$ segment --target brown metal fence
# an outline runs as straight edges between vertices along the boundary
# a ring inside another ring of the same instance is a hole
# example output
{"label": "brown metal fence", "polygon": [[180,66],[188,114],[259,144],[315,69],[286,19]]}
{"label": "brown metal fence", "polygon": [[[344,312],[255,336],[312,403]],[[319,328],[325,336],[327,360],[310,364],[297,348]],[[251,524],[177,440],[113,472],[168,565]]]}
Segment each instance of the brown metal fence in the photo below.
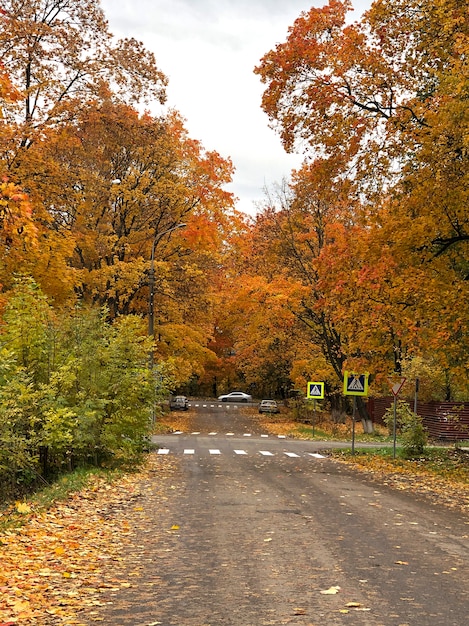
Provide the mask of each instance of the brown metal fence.
{"label": "brown metal fence", "polygon": [[[417,412],[422,418],[429,435],[432,439],[439,440],[456,441],[469,439],[469,403],[465,402],[441,402],[433,401],[431,402],[419,402],[417,406]],[[393,404],[393,397],[385,397],[383,398],[370,398],[367,402],[367,409],[374,423],[378,423],[383,424],[383,417],[386,409]],[[413,411],[414,405],[412,399],[407,401]]]}

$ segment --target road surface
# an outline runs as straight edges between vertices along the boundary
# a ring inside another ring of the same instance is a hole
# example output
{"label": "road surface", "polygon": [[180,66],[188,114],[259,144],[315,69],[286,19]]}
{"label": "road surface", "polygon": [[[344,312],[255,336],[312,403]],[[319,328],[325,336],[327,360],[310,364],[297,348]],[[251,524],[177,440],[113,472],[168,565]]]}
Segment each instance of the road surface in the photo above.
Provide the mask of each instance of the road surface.
{"label": "road surface", "polygon": [[258,626],[291,624],[313,626],[462,626],[468,622],[469,544],[469,519],[459,513],[442,508],[407,493],[393,491],[320,454],[325,444],[267,436],[235,407],[199,407],[191,431],[155,437],[159,447],[154,478],[170,463],[174,473],[163,498],[153,497],[151,480],[146,487],[145,521],[129,538],[124,565],[133,587],[103,595],[103,605],[96,614],[100,622],[114,626]]}

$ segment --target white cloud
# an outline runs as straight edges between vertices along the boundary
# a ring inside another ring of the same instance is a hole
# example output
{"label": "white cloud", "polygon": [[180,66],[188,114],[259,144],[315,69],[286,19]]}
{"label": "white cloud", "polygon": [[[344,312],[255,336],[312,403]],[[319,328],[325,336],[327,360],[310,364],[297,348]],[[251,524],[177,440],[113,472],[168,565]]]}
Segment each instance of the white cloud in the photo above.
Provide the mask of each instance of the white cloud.
{"label": "white cloud", "polygon": [[[268,127],[268,118],[260,109],[263,87],[253,71],[263,55],[280,42],[285,41],[288,29],[301,12],[309,10],[313,3],[305,0],[183,0],[102,0],[102,6],[110,25],[110,30],[118,37],[133,37],[143,42],[147,48],[155,53],[159,68],[169,77],[168,104],[179,111],[187,119],[186,126],[191,136],[200,140],[207,149],[218,151],[222,156],[231,158],[237,171],[230,189],[239,198],[238,209],[250,213],[254,213],[254,203],[263,199],[263,186],[279,182],[302,162],[299,155],[287,155],[282,148],[279,137]],[[363,0],[355,5],[368,6],[368,0]],[[314,2],[317,7],[323,2]]]}

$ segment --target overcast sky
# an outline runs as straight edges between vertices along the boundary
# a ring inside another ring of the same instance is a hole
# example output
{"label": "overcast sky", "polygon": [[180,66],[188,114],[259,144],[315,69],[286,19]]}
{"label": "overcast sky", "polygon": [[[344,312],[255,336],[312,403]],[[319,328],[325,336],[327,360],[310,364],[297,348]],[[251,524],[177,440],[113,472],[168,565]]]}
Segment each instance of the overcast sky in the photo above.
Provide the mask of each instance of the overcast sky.
{"label": "overcast sky", "polygon": [[[253,70],[263,56],[277,44],[285,41],[288,28],[301,13],[313,6],[323,6],[327,0],[101,0],[101,4],[109,23],[110,31],[118,37],[133,37],[143,42],[146,48],[155,53],[159,69],[168,76],[168,105],[178,110],[186,120],[186,127],[191,137],[200,140],[204,147],[231,158],[236,169],[233,183],[229,188],[238,199],[237,208],[253,215],[257,203],[264,198],[263,188],[279,182],[301,163],[300,155],[286,155],[276,133],[268,127],[268,119],[260,107],[263,87]],[[362,11],[368,7],[372,0],[354,0],[355,11],[351,14],[351,20],[358,19]]]}

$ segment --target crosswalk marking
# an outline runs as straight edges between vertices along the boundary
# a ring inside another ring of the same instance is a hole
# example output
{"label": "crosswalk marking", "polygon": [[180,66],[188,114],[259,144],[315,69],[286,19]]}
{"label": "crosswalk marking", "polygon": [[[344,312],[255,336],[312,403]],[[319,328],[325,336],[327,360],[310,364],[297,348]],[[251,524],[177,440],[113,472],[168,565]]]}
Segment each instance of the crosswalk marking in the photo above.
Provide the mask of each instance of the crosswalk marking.
{"label": "crosswalk marking", "polygon": [[[280,435],[272,435],[272,437],[276,437],[279,439],[287,439],[287,435],[283,435],[279,434]],[[174,431],[170,434],[175,435],[181,435],[185,434],[184,431]],[[207,434],[207,436],[214,436],[218,435],[218,432],[212,431]],[[271,435],[263,433],[265,434],[256,435],[262,438],[269,438]],[[252,437],[254,433],[243,433],[242,437]],[[195,436],[203,434],[199,431],[195,431],[190,433],[190,434]],[[229,436],[231,437],[235,436],[235,433],[230,431],[225,434],[225,436]]]}
{"label": "crosswalk marking", "polygon": [[[235,449],[231,451],[236,455],[241,456],[255,455],[259,454],[266,457],[272,457],[278,454],[282,454],[290,458],[311,457],[318,459],[324,459],[328,457],[316,452],[309,452],[303,451],[299,453],[284,450],[277,453],[266,450],[255,450],[252,452],[242,449]],[[160,455],[178,454],[178,450],[171,450],[170,448],[162,447],[157,450],[157,454]],[[211,455],[218,455],[229,454],[228,450],[223,452],[219,449],[208,449],[208,453]],[[196,455],[196,450],[187,448],[182,451],[183,455],[192,456]]]}

